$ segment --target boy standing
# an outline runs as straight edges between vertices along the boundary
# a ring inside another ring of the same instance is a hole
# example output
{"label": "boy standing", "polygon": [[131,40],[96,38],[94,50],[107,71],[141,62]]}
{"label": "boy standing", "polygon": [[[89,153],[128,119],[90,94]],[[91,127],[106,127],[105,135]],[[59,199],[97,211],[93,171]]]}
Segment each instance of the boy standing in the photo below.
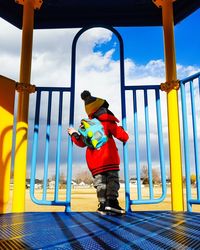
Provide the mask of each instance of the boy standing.
{"label": "boy standing", "polygon": [[[86,158],[87,164],[94,178],[94,186],[97,191],[97,197],[99,201],[99,206],[97,210],[99,213],[104,214],[107,212],[112,212],[122,214],[124,213],[124,210],[120,207],[118,202],[119,178],[119,170],[120,160],[118,152],[113,136],[123,142],[127,141],[129,137],[122,127],[117,125],[119,121],[109,109],[108,110],[109,105],[107,101],[100,98],[95,97],[91,96],[90,92],[85,90],[81,95],[81,97],[85,103],[85,109],[88,116],[91,119],[95,118],[99,120],[103,126],[105,135],[108,137],[108,141],[99,149],[94,149],[90,147],[87,147],[86,154]],[[84,147],[86,146],[81,135],[73,128],[69,128],[68,132],[72,139],[72,140],[77,146]]]}

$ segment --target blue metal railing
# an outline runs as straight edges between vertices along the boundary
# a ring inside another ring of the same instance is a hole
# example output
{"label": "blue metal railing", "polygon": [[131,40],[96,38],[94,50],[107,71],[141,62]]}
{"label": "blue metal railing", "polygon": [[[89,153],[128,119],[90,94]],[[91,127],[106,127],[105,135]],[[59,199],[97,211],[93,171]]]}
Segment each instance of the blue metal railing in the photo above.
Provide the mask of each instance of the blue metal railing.
{"label": "blue metal railing", "polygon": [[[71,197],[69,196],[66,197],[66,201],[62,201],[58,199],[59,186],[60,170],[60,157],[61,147],[62,125],[63,99],[63,94],[66,92],[72,93],[73,88],[57,88],[41,87],[37,87],[36,103],[35,114],[34,129],[33,142],[32,155],[31,172],[30,195],[33,202],[40,205],[61,205],[66,207],[66,209],[70,207],[70,201]],[[40,124],[40,117],[41,105],[43,109],[45,108],[41,104],[41,98],[44,93],[48,94],[47,110],[46,125],[45,142],[44,165],[43,188],[42,199],[35,198],[35,186],[36,172],[38,149],[39,134]],[[57,127],[56,158],[55,177],[55,181],[54,200],[47,200],[48,173],[49,160],[50,148],[50,141],[51,135],[50,130],[51,124],[52,102],[52,93],[59,93],[59,100],[57,113],[58,115]],[[72,144],[70,138],[68,141],[68,151],[67,158],[68,166],[67,164],[68,173],[72,170],[72,156],[71,151]],[[67,174],[67,183],[70,183],[71,188],[71,183],[70,174]],[[69,113],[73,112],[73,104]]]}
{"label": "blue metal railing", "polygon": [[[194,86],[199,89],[197,96],[200,96],[200,73],[191,76],[184,79],[180,81],[181,91],[181,102],[183,126],[183,130],[184,152],[185,168],[186,186],[187,211],[192,211],[192,204],[200,204],[200,182],[199,177],[200,179],[199,152],[199,143],[197,129],[197,118],[199,115],[196,110],[197,104],[199,101],[199,99],[195,97],[194,90]],[[192,166],[191,162],[192,152],[192,148],[190,146],[190,140],[189,131],[192,131],[193,140],[194,164],[194,169],[196,177],[196,190],[197,194],[195,200],[192,196],[191,187],[191,172]],[[188,109],[189,105],[191,108],[191,120],[188,114]],[[189,121],[192,123],[191,127],[187,126]],[[196,81],[196,85],[194,84]],[[198,108],[200,104],[199,102]]]}
{"label": "blue metal railing", "polygon": [[[67,170],[67,190],[69,190],[66,194],[66,201],[59,201],[58,197],[59,189],[60,165],[60,160],[62,128],[63,98],[63,92],[71,92],[71,88],[58,88],[38,87],[37,90],[35,115],[34,134],[33,144],[32,159],[31,182],[31,189],[30,187],[31,198],[36,204],[45,205],[61,205],[66,206],[66,211],[70,211],[71,195],[71,186],[72,164],[72,148],[68,148],[67,161],[68,165]],[[127,211],[129,211],[132,204],[152,204],[161,202],[166,196],[166,176],[164,154],[162,126],[160,98],[160,93],[159,86],[155,86],[124,86],[124,91],[132,91],[133,97],[134,123],[134,137],[136,166],[137,188],[137,200],[131,200],[130,197],[129,168],[127,167],[123,168],[128,172],[125,176],[126,193]],[[161,197],[155,199],[154,196],[152,170],[151,148],[150,135],[150,128],[148,94],[148,90],[154,91],[156,110],[157,128],[158,134],[159,154],[161,171],[162,193]],[[137,91],[144,91],[144,102],[146,137],[146,147],[148,168],[149,190],[149,199],[142,199],[141,180],[141,172],[139,146],[138,114],[137,107]],[[46,122],[44,165],[43,190],[42,199],[39,200],[35,197],[34,192],[36,173],[38,146],[38,138],[40,123],[40,117],[41,101],[42,92],[48,94]],[[50,134],[52,103],[52,93],[56,92],[59,92],[58,113],[57,130],[56,153],[55,180],[54,200],[51,201],[47,200],[48,160],[49,162],[51,132]],[[128,163],[128,157],[127,159],[127,165]],[[68,189],[70,185],[70,190]],[[124,150],[128,150],[128,148]]]}
{"label": "blue metal railing", "polygon": [[[129,199],[129,205],[144,204],[153,204],[162,202],[165,199],[167,190],[166,187],[166,175],[164,153],[163,135],[162,128],[161,110],[160,95],[160,86],[156,85],[149,85],[145,86],[124,86],[125,91],[132,91],[133,103],[133,116],[134,134],[135,156],[136,169],[137,189],[137,199],[133,200]],[[152,171],[152,154],[151,149],[152,147],[150,139],[150,125],[149,114],[148,93],[149,90],[154,91],[156,110],[157,131],[159,148],[160,173],[161,179],[161,196],[156,198],[154,196],[153,180]],[[141,170],[140,153],[139,146],[140,148],[139,137],[138,115],[137,94],[138,91],[143,91],[144,101],[144,116],[145,126],[146,148],[147,158],[149,194],[149,198],[142,198],[141,177]],[[126,185],[130,185],[129,183],[129,179],[125,179]]]}

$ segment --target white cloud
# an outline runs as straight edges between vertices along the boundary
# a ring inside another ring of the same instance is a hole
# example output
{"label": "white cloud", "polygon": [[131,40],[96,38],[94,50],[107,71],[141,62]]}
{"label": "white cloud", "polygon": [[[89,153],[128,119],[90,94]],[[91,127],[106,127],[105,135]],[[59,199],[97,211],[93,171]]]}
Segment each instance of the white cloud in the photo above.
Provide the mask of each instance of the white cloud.
{"label": "white cloud", "polygon": [[[149,61],[146,65],[139,65],[135,64],[135,62],[130,59],[128,59],[126,60],[127,70],[127,75],[129,80],[135,81],[134,86],[135,84],[144,85],[149,85],[149,84],[153,85],[161,83],[164,79],[164,63],[161,59],[157,60],[153,60]],[[131,86],[133,84],[132,82]]]}
{"label": "white cloud", "polygon": [[200,71],[200,68],[197,66],[190,66],[192,65],[185,66],[178,64],[177,65],[177,76],[179,80],[180,78],[180,80],[196,73]]}
{"label": "white cloud", "polygon": [[1,36],[0,43],[0,48],[1,56],[4,55],[19,55],[20,50],[21,38],[21,31],[4,20],[0,18],[0,38]]}

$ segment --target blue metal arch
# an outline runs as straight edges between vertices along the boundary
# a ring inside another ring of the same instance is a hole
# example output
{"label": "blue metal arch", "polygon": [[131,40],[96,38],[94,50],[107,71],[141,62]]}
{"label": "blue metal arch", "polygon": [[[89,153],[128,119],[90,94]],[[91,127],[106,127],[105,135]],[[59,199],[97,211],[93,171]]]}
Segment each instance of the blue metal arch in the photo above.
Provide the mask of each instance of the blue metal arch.
{"label": "blue metal arch", "polygon": [[[83,33],[90,29],[95,28],[104,28],[109,30],[115,34],[119,42],[120,52],[120,75],[121,97],[122,119],[122,125],[125,130],[127,129],[126,121],[126,117],[125,94],[125,81],[124,58],[124,47],[123,40],[120,34],[117,30],[110,26],[89,26],[81,29],[76,35],[73,40],[72,45],[71,68],[71,88],[70,111],[70,126],[73,126],[74,122],[74,103],[75,89],[76,55],[76,48],[78,40]],[[126,211],[130,211],[130,191],[129,182],[128,159],[128,152],[127,145],[125,142],[123,145],[124,170],[125,184],[125,193],[126,207]],[[67,185],[67,199],[70,199],[71,195],[71,189],[72,167],[72,160],[69,156],[68,159],[68,170],[67,174],[68,178]],[[71,154],[72,150],[72,143],[70,139],[68,142],[68,154]],[[67,204],[70,204],[70,200],[67,200]],[[67,211],[71,211],[68,208]]]}

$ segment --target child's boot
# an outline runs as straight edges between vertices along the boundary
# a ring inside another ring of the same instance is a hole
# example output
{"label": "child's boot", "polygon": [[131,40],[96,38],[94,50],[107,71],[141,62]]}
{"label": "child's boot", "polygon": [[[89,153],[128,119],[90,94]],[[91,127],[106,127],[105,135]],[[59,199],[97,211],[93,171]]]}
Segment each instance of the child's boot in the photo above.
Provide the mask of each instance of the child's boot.
{"label": "child's boot", "polygon": [[104,202],[99,202],[97,212],[103,215],[107,214],[106,213],[105,206],[105,202],[103,203]]}
{"label": "child's boot", "polygon": [[109,212],[113,212],[117,214],[125,214],[125,210],[122,209],[119,205],[119,203],[117,199],[113,200],[107,200],[106,203],[105,207],[105,211]]}

